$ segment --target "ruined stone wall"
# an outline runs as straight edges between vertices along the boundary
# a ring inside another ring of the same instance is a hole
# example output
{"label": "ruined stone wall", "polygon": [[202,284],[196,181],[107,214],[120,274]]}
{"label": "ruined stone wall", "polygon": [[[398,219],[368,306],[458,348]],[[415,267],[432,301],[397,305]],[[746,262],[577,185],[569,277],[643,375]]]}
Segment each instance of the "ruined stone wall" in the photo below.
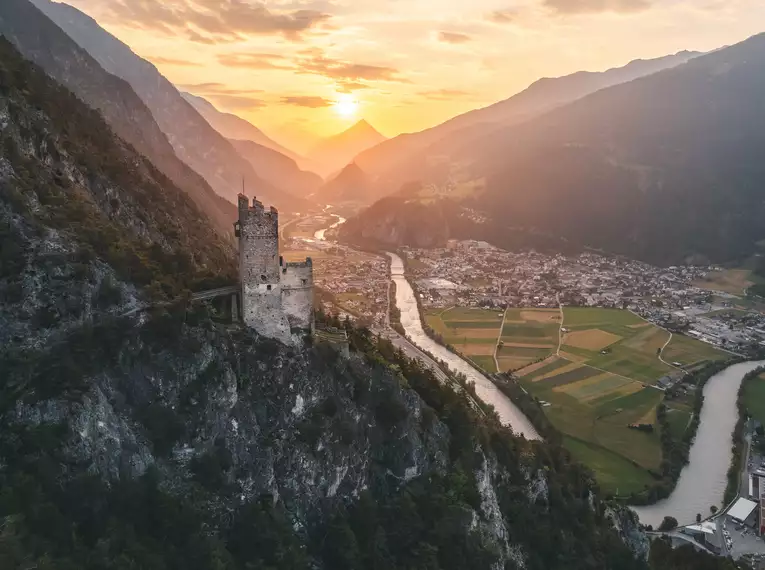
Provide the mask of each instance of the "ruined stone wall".
{"label": "ruined stone wall", "polygon": [[243,290],[243,297],[248,300],[243,306],[243,320],[248,327],[252,328],[262,335],[280,340],[286,344],[291,343],[291,331],[289,322],[282,306],[282,289],[281,285],[259,284],[254,286],[244,285]]}
{"label": "ruined stone wall", "polygon": [[285,313],[293,330],[309,331],[313,330],[314,317],[313,308],[313,269],[312,262],[309,257],[304,263],[283,263],[282,268],[281,280],[282,288],[282,305]]}

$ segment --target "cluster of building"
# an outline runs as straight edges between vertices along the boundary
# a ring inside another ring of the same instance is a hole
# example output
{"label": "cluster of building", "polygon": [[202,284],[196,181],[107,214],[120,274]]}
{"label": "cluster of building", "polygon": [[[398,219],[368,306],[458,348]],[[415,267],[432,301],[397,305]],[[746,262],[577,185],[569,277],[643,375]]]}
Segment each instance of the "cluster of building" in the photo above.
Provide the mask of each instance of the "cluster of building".
{"label": "cluster of building", "polygon": [[560,254],[550,255],[534,252],[509,252],[482,241],[449,241],[446,247],[437,249],[411,249],[406,252],[409,260],[407,271],[415,278],[425,307],[476,306],[550,307],[559,305],[611,307],[629,309],[664,327],[684,332],[711,344],[733,351],[765,346],[765,316],[757,312],[732,310],[737,298],[723,293],[717,294],[693,285],[718,268],[703,266],[682,266],[662,268],[621,257],[608,257],[592,253],[569,256]]}

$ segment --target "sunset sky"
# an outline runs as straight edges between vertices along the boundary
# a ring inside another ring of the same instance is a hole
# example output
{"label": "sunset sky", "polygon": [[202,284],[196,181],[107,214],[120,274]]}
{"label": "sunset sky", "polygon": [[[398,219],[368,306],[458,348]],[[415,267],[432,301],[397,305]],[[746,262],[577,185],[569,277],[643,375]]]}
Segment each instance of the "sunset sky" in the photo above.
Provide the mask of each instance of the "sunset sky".
{"label": "sunset sky", "polygon": [[363,116],[387,136],[424,129],[459,113],[506,98],[543,76],[557,76],[583,69],[596,71],[624,64],[633,59],[656,57],[684,49],[707,50],[735,42],[765,30],[765,1],[756,0],[279,0],[262,3],[248,0],[66,0],[93,17],[142,56],[152,61],[171,81],[212,101],[218,108],[244,116],[278,140],[291,141],[302,133],[325,136],[340,131]]}

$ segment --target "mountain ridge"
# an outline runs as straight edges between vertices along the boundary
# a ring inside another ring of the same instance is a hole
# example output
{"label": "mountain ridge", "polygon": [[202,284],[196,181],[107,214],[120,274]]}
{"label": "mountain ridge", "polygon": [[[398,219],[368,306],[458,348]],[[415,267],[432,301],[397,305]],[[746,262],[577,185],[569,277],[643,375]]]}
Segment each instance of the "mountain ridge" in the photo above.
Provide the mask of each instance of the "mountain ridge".
{"label": "mountain ridge", "polygon": [[319,142],[307,156],[315,165],[319,174],[326,177],[341,170],[351,162],[354,156],[388,139],[378,131],[366,119],[361,119],[346,130],[326,138]]}
{"label": "mountain ridge", "polygon": [[181,96],[188,102],[222,135],[230,140],[248,140],[273,150],[293,160],[305,170],[311,170],[305,167],[309,162],[306,158],[273,140],[263,131],[245,119],[235,114],[220,111],[213,103],[201,96],[184,91],[180,91]]}
{"label": "mountain ridge", "polygon": [[265,180],[289,190],[294,196],[307,197],[314,193],[322,185],[323,181],[321,177],[312,172],[300,169],[299,165],[292,159],[275,150],[250,140],[240,140],[230,139],[230,141],[239,154],[249,161]]}
{"label": "mountain ridge", "polygon": [[465,141],[456,150],[462,166],[458,183],[482,180],[481,190],[460,198],[461,205],[480,213],[485,222],[471,224],[451,218],[452,237],[484,239],[505,248],[551,246],[572,249],[593,248],[661,265],[738,261],[758,251],[755,243],[765,238],[761,222],[765,209],[757,189],[765,183],[765,165],[757,156],[757,149],[765,147],[765,121],[758,107],[765,96],[765,34],[759,34],[732,46],[696,57],[680,65],[598,91],[525,122],[489,133],[479,141]]}
{"label": "mountain ridge", "polygon": [[131,48],[102,28],[94,19],[71,6],[46,0],[31,0],[33,4],[50,18],[87,52],[107,71],[127,81],[151,111],[158,125],[167,136],[179,158],[201,174],[218,194],[235,204],[242,177],[257,183],[261,197],[267,202],[284,209],[302,208],[306,206],[303,201],[261,179],[248,161],[238,155],[226,138],[221,135],[181,96],[179,91],[158,71],[156,67],[133,52]]}
{"label": "mountain ridge", "polygon": [[472,110],[452,118],[434,127],[419,132],[400,135],[363,152],[353,159],[371,176],[378,178],[377,183],[381,191],[387,194],[393,193],[404,183],[415,180],[423,165],[430,163],[429,155],[436,157],[440,163],[446,162],[461,140],[479,141],[480,137],[498,128],[523,121],[613,84],[628,81],[647,74],[683,63],[689,59],[698,56],[700,52],[682,51],[675,54],[648,60],[633,60],[624,66],[612,68],[603,72],[582,71],[555,78],[542,78],[532,83],[529,87],[510,97],[482,108]]}
{"label": "mountain ridge", "polygon": [[216,194],[204,179],[178,158],[167,137],[154,120],[153,114],[127,82],[105,71],[94,59],[32,3],[22,0],[6,0],[0,7],[0,32],[11,40],[24,56],[43,67],[49,75],[74,92],[93,108],[99,110],[116,133],[147,157],[164,173],[192,197],[198,207],[208,215],[221,235],[231,235],[231,220],[236,214],[235,207],[228,201]]}

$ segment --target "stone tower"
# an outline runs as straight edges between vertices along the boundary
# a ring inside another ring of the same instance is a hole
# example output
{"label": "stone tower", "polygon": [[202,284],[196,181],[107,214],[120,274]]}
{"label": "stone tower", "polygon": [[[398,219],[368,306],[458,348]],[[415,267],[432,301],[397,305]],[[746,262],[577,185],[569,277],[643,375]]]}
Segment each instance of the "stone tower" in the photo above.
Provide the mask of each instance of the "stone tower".
{"label": "stone tower", "polygon": [[305,333],[312,332],[314,327],[313,296],[313,268],[311,258],[307,258],[305,262],[289,263],[282,262],[282,273],[281,277],[282,289],[282,305],[288,319],[292,331]]}
{"label": "stone tower", "polygon": [[284,263],[279,254],[279,230],[277,210],[272,207],[267,211],[261,202],[254,198],[251,206],[246,195],[240,194],[238,198],[238,220],[235,224],[235,234],[239,239],[239,271],[243,322],[263,335],[281,340],[286,343],[293,341],[292,334],[304,334],[313,330],[313,269],[310,257],[301,263]]}
{"label": "stone tower", "polygon": [[278,211],[273,207],[266,211],[262,203],[254,198],[251,207],[246,196],[240,194],[238,198],[238,221],[235,225],[236,234],[239,238],[239,273],[242,292],[242,313],[244,323],[263,335],[286,341],[290,338],[290,328],[281,303],[280,264],[278,246]]}

